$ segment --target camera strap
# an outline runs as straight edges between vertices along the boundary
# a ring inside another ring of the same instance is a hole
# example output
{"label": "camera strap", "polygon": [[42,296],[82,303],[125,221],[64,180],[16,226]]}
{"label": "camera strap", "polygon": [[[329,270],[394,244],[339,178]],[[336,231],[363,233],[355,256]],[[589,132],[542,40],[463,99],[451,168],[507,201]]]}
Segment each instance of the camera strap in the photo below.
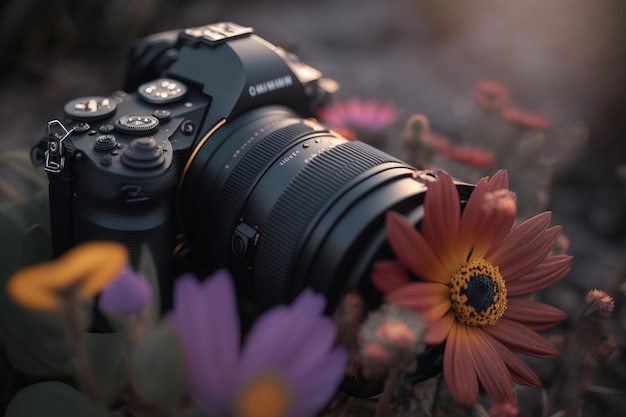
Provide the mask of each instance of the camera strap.
{"label": "camera strap", "polygon": [[67,130],[60,121],[56,120],[48,121],[47,136],[47,148],[44,154],[45,158],[44,169],[48,172],[50,192],[50,209],[51,231],[54,237],[53,242],[53,256],[59,256],[74,245],[73,238],[71,233],[72,211],[72,178],[64,172],[66,159],[64,141],[73,131],[73,129]]}

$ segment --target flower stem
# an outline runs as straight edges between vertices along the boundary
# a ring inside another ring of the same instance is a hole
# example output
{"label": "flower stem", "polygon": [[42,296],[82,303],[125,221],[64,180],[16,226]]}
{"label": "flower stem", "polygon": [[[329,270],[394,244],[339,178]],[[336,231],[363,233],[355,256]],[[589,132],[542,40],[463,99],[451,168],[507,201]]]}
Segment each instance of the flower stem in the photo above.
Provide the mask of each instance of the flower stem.
{"label": "flower stem", "polygon": [[100,398],[97,387],[89,366],[87,355],[85,348],[83,333],[83,329],[81,325],[82,307],[79,300],[71,300],[63,311],[63,317],[68,335],[69,340],[75,351],[76,356],[77,378],[82,389],[91,400],[96,403],[100,403]]}
{"label": "flower stem", "polygon": [[390,369],[387,377],[382,395],[379,401],[375,417],[382,417],[387,415],[389,402],[390,402],[400,370],[401,364],[399,360],[396,360],[393,364]]}

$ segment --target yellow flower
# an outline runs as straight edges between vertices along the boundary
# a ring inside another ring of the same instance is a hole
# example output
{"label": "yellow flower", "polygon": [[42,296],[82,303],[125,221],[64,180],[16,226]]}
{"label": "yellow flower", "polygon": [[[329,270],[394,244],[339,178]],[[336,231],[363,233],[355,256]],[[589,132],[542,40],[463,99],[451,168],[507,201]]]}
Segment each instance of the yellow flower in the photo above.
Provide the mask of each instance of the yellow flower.
{"label": "yellow flower", "polygon": [[80,245],[70,250],[57,259],[21,269],[10,278],[7,284],[7,292],[14,301],[24,307],[34,310],[53,310],[59,308],[62,304],[65,296],[70,293],[75,294],[84,299],[89,299],[101,291],[122,269],[128,259],[128,253],[126,247],[120,243],[107,241],[92,241]]}

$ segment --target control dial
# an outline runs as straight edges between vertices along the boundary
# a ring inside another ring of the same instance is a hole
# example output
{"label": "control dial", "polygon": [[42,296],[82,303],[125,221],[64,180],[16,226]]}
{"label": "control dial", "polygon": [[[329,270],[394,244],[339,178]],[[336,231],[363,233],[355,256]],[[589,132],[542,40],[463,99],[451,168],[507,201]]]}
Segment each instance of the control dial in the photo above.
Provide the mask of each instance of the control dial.
{"label": "control dial", "polygon": [[115,124],[115,128],[123,133],[134,134],[146,134],[155,130],[159,126],[159,121],[155,116],[139,115],[125,115],[118,119]]}

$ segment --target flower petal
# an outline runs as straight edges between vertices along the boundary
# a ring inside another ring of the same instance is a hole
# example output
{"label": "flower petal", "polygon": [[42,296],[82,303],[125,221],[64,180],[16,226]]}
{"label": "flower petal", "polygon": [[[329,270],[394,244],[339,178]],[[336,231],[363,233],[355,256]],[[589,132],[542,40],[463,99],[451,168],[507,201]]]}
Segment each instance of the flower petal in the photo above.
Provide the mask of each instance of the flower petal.
{"label": "flower petal", "polygon": [[446,271],[431,248],[414,226],[410,221],[401,215],[390,210],[386,215],[385,229],[387,234],[387,239],[393,251],[396,255],[401,263],[417,276],[426,281],[446,283],[450,280]]}
{"label": "flower petal", "polygon": [[381,293],[386,294],[410,282],[408,276],[407,271],[403,265],[399,262],[394,260],[395,261],[378,261],[374,263],[371,278],[373,284]]}
{"label": "flower petal", "polygon": [[269,366],[284,369],[290,368],[294,362],[301,360],[301,352],[311,344],[321,351],[328,351],[335,338],[335,326],[329,318],[322,315],[325,302],[324,298],[306,288],[290,306],[277,306],[269,310],[260,317],[248,333],[246,342],[241,354],[239,380],[245,381]]}
{"label": "flower petal", "polygon": [[486,260],[493,264],[499,266],[501,274],[507,283],[520,278],[539,264],[547,257],[561,231],[561,227],[557,226],[546,229],[549,224],[551,216],[550,212],[544,212],[524,222],[512,230],[505,238],[500,246],[491,254],[486,254]]}
{"label": "flower petal", "polygon": [[168,313],[166,319],[175,327],[185,353],[188,392],[203,405],[214,407],[221,411],[227,410],[235,388],[235,380],[239,349],[239,322],[234,290],[230,275],[224,270],[219,270],[200,284],[192,274],[185,274],[176,280],[174,294],[174,310]]}
{"label": "flower petal", "polygon": [[517,296],[529,294],[539,291],[552,285],[560,280],[570,271],[573,257],[566,255],[556,255],[554,256],[549,256],[533,269],[522,277],[511,282],[506,283],[509,296]]}
{"label": "flower petal", "polygon": [[510,350],[487,334],[483,333],[485,337],[490,338],[492,346],[494,347],[506,365],[514,382],[525,386],[534,387],[538,387],[542,385],[541,382],[531,368],[522,361]]}
{"label": "flower petal", "polygon": [[468,255],[457,250],[456,244],[459,231],[460,216],[460,201],[458,192],[451,177],[444,172],[440,174],[437,180],[429,184],[424,200],[424,218],[421,223],[421,230],[425,240],[448,271],[455,271]]}
{"label": "flower petal", "polygon": [[500,169],[489,179],[488,184],[488,192],[496,191],[503,189],[509,189],[508,175],[506,170]]}
{"label": "flower petal", "polygon": [[128,252],[126,247],[119,242],[107,241],[90,241],[81,244],[71,249],[56,259],[20,269],[8,280],[6,290],[12,299],[24,307],[35,310],[53,310],[59,308],[63,300],[60,294],[63,290],[75,286],[82,297],[89,299],[101,291],[109,282],[113,280],[126,264],[128,259]]}
{"label": "flower petal", "polygon": [[274,307],[259,318],[250,332],[242,352],[238,377],[239,385],[243,385],[260,373],[269,370],[285,375],[295,396],[294,408],[289,415],[311,416],[329,400],[343,377],[347,360],[347,351],[342,347],[333,347],[336,329],[332,320],[322,314],[325,302],[323,297],[306,288],[291,306],[282,306]]}
{"label": "flower petal", "polygon": [[473,365],[472,356],[472,351],[479,347],[472,345],[472,341],[467,334],[466,326],[462,325],[457,325],[452,328],[447,340],[444,353],[443,375],[455,402],[461,404],[468,404],[472,405],[476,402],[478,394],[478,379]]}
{"label": "flower petal", "polygon": [[508,190],[508,178],[505,170],[499,170],[491,178],[483,177],[478,181],[463,210],[460,221],[457,245],[459,253],[466,254],[472,253],[472,257],[484,257],[488,250],[493,247],[497,247],[509,232],[515,221],[515,215],[509,211],[500,212],[495,215],[488,215],[484,210],[485,197],[486,193],[502,190]]}
{"label": "flower petal", "polygon": [[425,336],[424,340],[426,344],[430,345],[434,345],[442,343],[447,339],[453,327],[456,323],[456,319],[454,313],[450,311],[440,319],[428,323],[428,329]]}
{"label": "flower petal", "polygon": [[115,315],[122,316],[129,316],[141,313],[151,299],[152,291],[149,283],[145,278],[135,273],[130,265],[126,265],[118,275],[102,292],[98,300],[98,306],[104,312]]}
{"label": "flower petal", "polygon": [[493,326],[483,326],[482,329],[491,336],[513,351],[523,354],[543,358],[554,357],[559,355],[558,349],[553,345],[534,331],[523,325],[501,317]]}
{"label": "flower petal", "polygon": [[347,351],[343,348],[337,347],[325,356],[323,362],[318,364],[316,368],[301,378],[297,381],[298,393],[291,415],[304,417],[313,416],[326,404],[328,403],[337,390],[339,383],[342,381],[345,374],[345,365],[348,359]]}
{"label": "flower petal", "polygon": [[483,246],[488,247],[491,241],[490,236],[483,234],[481,228],[484,218],[481,202],[487,190],[487,177],[482,177],[476,184],[463,210],[460,221],[459,228],[458,241],[459,249],[464,253],[471,253],[473,246]]}
{"label": "flower petal", "polygon": [[442,305],[447,306],[446,311],[452,307],[449,298],[449,290],[448,286],[440,283],[422,282],[412,282],[391,292],[386,295],[385,300],[401,307],[416,310],[418,313],[423,314],[432,310],[437,309]]}
{"label": "flower petal", "polygon": [[533,330],[544,330],[554,326],[565,319],[567,315],[564,311],[549,305],[531,300],[527,299],[509,299],[503,318],[517,322],[522,324]]}
{"label": "flower petal", "polygon": [[490,397],[497,402],[505,401],[503,402],[513,401],[513,390],[511,384],[511,376],[507,369],[504,362],[491,342],[492,339],[488,336],[483,334],[480,328],[472,327],[467,327],[469,337],[473,340],[471,344],[477,348],[472,350],[472,359],[477,376],[481,384]]}

